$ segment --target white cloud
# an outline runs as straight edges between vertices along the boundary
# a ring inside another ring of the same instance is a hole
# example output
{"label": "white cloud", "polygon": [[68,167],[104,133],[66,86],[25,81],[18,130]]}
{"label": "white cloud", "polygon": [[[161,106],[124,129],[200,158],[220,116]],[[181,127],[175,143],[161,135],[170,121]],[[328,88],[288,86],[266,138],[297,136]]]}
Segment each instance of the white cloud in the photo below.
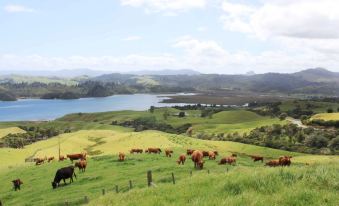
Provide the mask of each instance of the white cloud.
{"label": "white cloud", "polygon": [[332,53],[329,55],[311,50],[306,50],[303,52],[296,52],[292,53],[283,50],[279,51],[267,51],[257,54],[253,54],[246,51],[230,52],[217,42],[210,40],[200,40],[187,35],[174,40],[172,47],[180,53],[176,54],[168,54],[150,55],[134,54],[123,56],[80,56],[58,57],[51,57],[39,55],[17,56],[19,55],[0,55],[0,70],[6,70],[10,69],[14,70],[33,69],[56,70],[78,68],[87,68],[117,72],[147,69],[155,70],[164,69],[174,69],[191,68],[206,73],[244,73],[248,71],[253,70],[258,73],[271,72],[292,72],[307,68],[318,67],[322,67],[338,71],[337,65],[339,65],[339,53]]}
{"label": "white cloud", "polygon": [[222,8],[225,13],[221,18],[223,20],[225,28],[230,30],[244,32],[250,32],[263,39],[277,36],[310,39],[328,39],[339,38],[339,1],[335,0],[289,0],[285,1],[279,0],[266,0],[259,6],[254,6],[243,4],[230,3],[229,1],[223,1]]}
{"label": "white cloud", "polygon": [[124,6],[138,7],[142,7],[144,8],[146,13],[149,13],[164,12],[164,15],[171,16],[176,15],[177,12],[183,11],[187,11],[192,9],[203,8],[206,6],[206,1],[208,0],[120,0],[121,4]]}
{"label": "white cloud", "polygon": [[316,0],[264,0],[261,5],[254,6],[252,5],[231,3],[228,1],[223,1],[222,8],[224,12],[221,17],[225,29],[228,30],[247,33],[252,36],[264,41],[269,41],[279,45],[284,50],[288,50],[294,52],[303,52],[312,53],[313,56],[320,56],[333,53],[335,55],[339,53],[339,11],[339,1],[335,0],[324,0],[320,1]]}
{"label": "white cloud", "polygon": [[121,39],[124,41],[135,41],[143,39],[139,36],[134,36],[136,35],[132,36],[129,36],[125,38]]}
{"label": "white cloud", "polygon": [[6,5],[4,8],[5,11],[11,13],[29,12],[33,12],[35,11],[34,9],[23,6],[23,5],[12,4],[10,5]]}
{"label": "white cloud", "polygon": [[209,29],[208,28],[204,26],[201,26],[197,28],[197,31],[201,32],[205,32]]}

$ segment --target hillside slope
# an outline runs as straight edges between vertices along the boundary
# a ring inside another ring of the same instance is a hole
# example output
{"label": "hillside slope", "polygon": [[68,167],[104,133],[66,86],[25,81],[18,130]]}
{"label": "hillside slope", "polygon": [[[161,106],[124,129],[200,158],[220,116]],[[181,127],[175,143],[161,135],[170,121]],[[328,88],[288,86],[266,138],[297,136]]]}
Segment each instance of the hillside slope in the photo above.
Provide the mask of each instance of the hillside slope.
{"label": "hillside slope", "polygon": [[[146,172],[151,169],[154,174],[154,182],[158,185],[160,190],[166,193],[169,189],[167,185],[171,182],[171,173],[174,172],[177,182],[183,186],[183,192],[189,191],[188,180],[190,173],[193,169],[193,176],[199,176],[210,171],[212,176],[205,176],[193,182],[198,187],[211,187],[211,181],[220,182],[225,179],[234,178],[240,175],[245,179],[240,181],[247,185],[246,181],[253,181],[253,174],[263,173],[267,175],[256,181],[264,181],[265,177],[279,178],[279,168],[272,169],[264,168],[263,163],[255,163],[246,155],[253,154],[263,155],[266,159],[277,158],[282,155],[293,155],[293,167],[287,170],[286,176],[298,179],[301,170],[307,175],[311,170],[303,169],[306,162],[316,167],[319,163],[326,164],[315,170],[326,171],[326,176],[324,181],[329,179],[333,180],[332,170],[336,169],[328,165],[339,164],[339,156],[318,156],[301,154],[232,142],[224,142],[193,139],[186,136],[170,134],[156,131],[132,132],[121,130],[83,130],[72,133],[65,134],[43,141],[37,142],[22,149],[0,149],[0,181],[3,186],[0,190],[1,198],[5,205],[60,205],[67,201],[72,205],[82,205],[85,195],[96,205],[111,205],[104,203],[112,201],[106,199],[95,202],[103,188],[110,193],[117,184],[121,192],[127,192],[129,179],[133,182],[133,188],[137,190],[146,187]],[[50,184],[57,169],[72,164],[68,161],[47,163],[37,167],[32,163],[24,163],[24,159],[30,156],[41,157],[57,156],[59,139],[61,143],[61,151],[63,155],[85,151],[89,153],[88,167],[86,172],[82,174],[77,171],[77,180],[71,185],[53,190]],[[179,154],[185,153],[187,148],[217,150],[221,153],[216,160],[205,160],[204,171],[194,171],[192,162],[189,158],[184,166],[177,165],[175,161]],[[139,155],[129,155],[128,150],[134,147],[138,148],[157,147],[174,149],[174,154],[173,158],[166,158],[164,154],[158,155],[143,154]],[[225,156],[229,156],[232,152],[238,154],[237,166],[219,166],[216,161]],[[209,192],[204,195],[198,191],[187,194],[190,199],[197,195],[201,195],[202,199],[196,202],[204,205],[215,192]],[[327,189],[331,191],[332,185],[327,185],[321,194],[315,196],[316,202],[322,202],[321,195],[326,192],[329,203],[333,203],[333,192],[327,193]],[[13,192],[11,180],[21,178],[24,183],[20,192]],[[128,156],[125,162],[117,161],[117,152],[125,152]],[[169,197],[174,202],[182,203],[182,197],[174,195]],[[231,176],[223,176],[227,167]],[[278,191],[283,191],[287,189],[284,183]],[[136,199],[130,198],[131,205],[135,205]],[[217,191],[225,186],[216,185]],[[276,184],[273,180],[272,183],[267,182],[262,184]],[[247,195],[245,187],[243,195]],[[313,189],[308,192],[313,195]],[[227,190],[225,194],[232,192]],[[125,205],[121,201],[119,205]],[[244,177],[249,175],[248,180]]]}

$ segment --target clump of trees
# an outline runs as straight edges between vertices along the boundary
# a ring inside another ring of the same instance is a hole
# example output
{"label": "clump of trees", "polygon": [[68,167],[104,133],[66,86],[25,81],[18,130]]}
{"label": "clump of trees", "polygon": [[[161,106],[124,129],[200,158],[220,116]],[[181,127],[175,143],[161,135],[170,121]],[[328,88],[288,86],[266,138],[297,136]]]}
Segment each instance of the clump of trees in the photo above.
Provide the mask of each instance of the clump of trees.
{"label": "clump of trees", "polygon": [[123,122],[114,121],[113,120],[112,125],[117,125],[121,126],[134,128],[135,131],[138,132],[146,130],[156,130],[165,132],[169,133],[180,134],[184,133],[193,125],[189,124],[184,124],[176,128],[171,125],[157,121],[157,120],[155,116],[147,116],[145,117],[141,117],[134,120],[125,121]]}
{"label": "clump of trees", "polygon": [[291,151],[316,154],[339,154],[339,130],[322,130],[311,128],[301,128],[294,124],[281,125],[279,124],[275,124],[271,126],[265,126],[254,129],[250,133],[241,135],[237,133],[229,134],[223,137],[221,140],[227,140],[262,146]]}
{"label": "clump of trees", "polygon": [[339,128],[339,120],[332,120],[326,121],[322,119],[315,119],[308,122],[309,125],[317,126],[330,127],[332,127]]}

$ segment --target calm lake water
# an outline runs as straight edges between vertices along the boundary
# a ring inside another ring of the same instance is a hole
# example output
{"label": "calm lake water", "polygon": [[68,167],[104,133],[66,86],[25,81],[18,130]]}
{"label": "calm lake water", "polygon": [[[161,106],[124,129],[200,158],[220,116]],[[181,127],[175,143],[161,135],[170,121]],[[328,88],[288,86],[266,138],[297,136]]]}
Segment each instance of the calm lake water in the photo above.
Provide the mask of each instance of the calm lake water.
{"label": "calm lake water", "polygon": [[52,120],[70,113],[85,112],[102,112],[106,111],[129,110],[138,110],[136,111],[147,110],[151,106],[155,106],[159,107],[163,106],[184,105],[176,103],[175,104],[163,103],[159,103],[167,97],[160,97],[165,95],[145,94],[135,94],[131,95],[117,95],[101,98],[85,98],[73,100],[52,100],[30,99],[24,99],[12,102],[8,102],[0,101],[0,121],[14,121],[37,120]]}

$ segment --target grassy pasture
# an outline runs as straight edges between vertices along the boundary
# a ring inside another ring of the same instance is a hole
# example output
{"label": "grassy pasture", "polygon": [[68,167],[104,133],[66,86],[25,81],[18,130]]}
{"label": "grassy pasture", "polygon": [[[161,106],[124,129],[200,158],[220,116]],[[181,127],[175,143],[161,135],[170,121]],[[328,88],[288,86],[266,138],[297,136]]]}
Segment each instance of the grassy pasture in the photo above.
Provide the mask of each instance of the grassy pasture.
{"label": "grassy pasture", "polygon": [[0,138],[2,138],[9,134],[25,133],[25,131],[17,127],[10,127],[6,128],[0,129]]}
{"label": "grassy pasture", "polygon": [[[157,122],[169,124],[176,127],[189,123],[193,125],[194,133],[204,132],[205,133],[230,133],[237,132],[242,133],[247,132],[257,127],[275,124],[285,124],[285,121],[281,121],[277,118],[264,117],[249,111],[241,110],[237,110],[225,111],[214,114],[212,118],[204,118],[200,117],[201,112],[196,110],[186,110],[187,116],[180,118],[176,115],[181,111],[173,108],[160,108],[162,109],[157,109],[152,113],[145,111],[123,111],[82,114],[75,114],[67,115],[58,120],[61,122],[72,122],[76,121],[81,122],[99,122],[103,124],[109,124],[113,121],[123,122],[125,121],[134,120],[141,117],[156,117]],[[166,109],[171,115],[165,120],[163,116]]]}
{"label": "grassy pasture", "polygon": [[311,118],[311,120],[318,119],[328,121],[335,120],[333,121],[338,121],[339,119],[339,113],[318,113],[320,114],[313,115]]}
{"label": "grassy pasture", "polygon": [[[0,161],[2,165],[0,169],[0,199],[7,205],[63,205],[65,200],[69,201],[70,205],[82,205],[85,194],[92,201],[91,205],[157,205],[157,201],[161,201],[165,205],[183,205],[188,199],[195,205],[204,205],[220,201],[234,205],[244,205],[258,190],[260,195],[255,200],[258,206],[266,200],[273,204],[288,201],[280,193],[285,193],[293,182],[293,189],[299,192],[295,200],[299,205],[313,195],[316,187],[322,192],[311,198],[316,203],[321,203],[327,199],[329,205],[333,204],[335,192],[333,188],[338,186],[338,176],[333,175],[333,170],[338,170],[339,157],[335,156],[313,156],[232,142],[225,142],[202,140],[155,131],[134,132],[114,130],[82,130],[73,133],[63,134],[57,137],[35,143],[19,150],[9,149],[0,149]],[[90,157],[87,173],[81,174],[77,171],[78,179],[71,185],[53,190],[51,186],[51,182],[57,169],[72,164],[68,161],[48,163],[37,167],[32,163],[24,163],[24,158],[33,155],[41,157],[48,156],[57,156],[59,138],[61,143],[62,154],[87,150],[95,153]],[[201,171],[194,170],[190,158],[184,166],[179,166],[175,162],[179,154],[184,153],[187,148],[219,150],[221,154],[218,158],[230,155],[232,151],[238,153],[237,166],[218,166],[215,160],[206,160],[205,169]],[[268,158],[276,158],[282,155],[294,155],[292,168],[285,168],[283,175],[280,168],[264,168],[263,163],[253,163],[246,154],[255,154],[262,155]],[[129,149],[135,147],[145,148],[150,147],[174,148],[174,156],[170,158],[165,157],[164,154],[158,155],[143,154],[135,155],[127,154],[126,162],[118,162],[116,154],[120,151],[128,152]],[[315,170],[319,179],[321,172],[327,175],[322,177],[321,183],[311,182],[312,189],[307,190],[304,186]],[[152,170],[154,182],[158,185],[158,189],[146,189],[146,170]],[[20,178],[25,182],[20,192],[14,192],[10,181],[16,178]],[[171,172],[175,173],[178,186],[171,186]],[[102,188],[109,191],[106,198],[96,199],[100,196]],[[112,192],[117,184],[123,193],[115,196]],[[133,182],[134,189],[128,192],[128,180]],[[282,183],[278,181],[281,177],[293,178]],[[268,192],[274,189],[274,197],[269,197]],[[223,190],[216,199],[211,198]],[[226,168],[230,169],[229,173],[225,174]],[[193,178],[188,174],[193,170]],[[303,174],[306,176],[301,178],[299,174]],[[239,188],[231,189],[239,184]],[[208,190],[213,184],[213,190]],[[305,166],[306,161],[310,166]],[[211,174],[206,174],[209,169]]]}
{"label": "grassy pasture", "polygon": [[289,206],[293,205],[298,206],[305,206],[303,205],[316,206],[320,205],[335,206],[338,204],[338,177],[336,174],[338,169],[338,165],[317,165],[308,167],[274,168],[250,167],[236,167],[228,173],[207,174],[206,172],[201,172],[191,178],[186,178],[175,185],[170,184],[162,185],[157,188],[146,188],[134,190],[123,194],[119,194],[111,193],[93,201],[89,205],[115,206],[113,205],[146,206],[155,205],[160,206],[175,205],[194,205],[198,206],[205,205],[254,205],[259,206],[274,205]]}

